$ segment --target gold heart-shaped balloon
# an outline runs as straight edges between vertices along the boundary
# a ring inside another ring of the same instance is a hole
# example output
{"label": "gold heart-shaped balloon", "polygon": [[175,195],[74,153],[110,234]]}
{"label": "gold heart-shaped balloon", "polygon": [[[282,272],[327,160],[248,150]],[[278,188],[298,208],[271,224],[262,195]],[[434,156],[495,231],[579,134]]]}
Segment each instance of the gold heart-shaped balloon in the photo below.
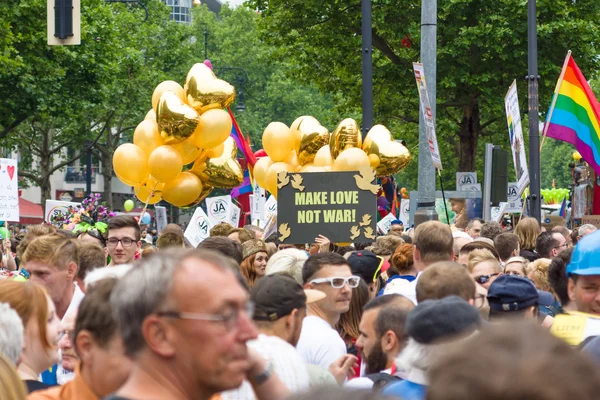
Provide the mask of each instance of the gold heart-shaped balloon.
{"label": "gold heart-shaped balloon", "polygon": [[318,151],[321,148],[329,143],[330,137],[328,130],[324,127],[313,117],[305,117],[299,122],[297,129],[297,133],[299,136],[299,142],[296,149],[299,165],[304,165],[313,162]]}
{"label": "gold heart-shaped balloon", "polygon": [[233,138],[229,137],[224,143],[224,150],[220,157],[208,159],[205,163],[205,169],[200,171],[201,167],[196,168],[196,166],[192,167],[193,172],[199,176],[203,183],[214,187],[223,188],[233,188],[239,186],[243,180],[243,171],[236,158],[237,151],[237,147]]}
{"label": "gold heart-shaped balloon", "polygon": [[157,122],[161,137],[164,141],[164,144],[176,144],[181,142],[190,137],[194,132],[199,122],[198,120],[199,116],[197,112],[189,106],[183,103],[181,99],[173,92],[167,91],[161,95],[157,110]]}
{"label": "gold heart-shaped balloon", "polygon": [[217,78],[212,70],[206,65],[202,63],[195,63],[187,74],[184,90],[189,105],[201,114],[205,111],[218,108],[222,109],[227,107],[235,100],[235,90],[233,86],[227,82]]}
{"label": "gold heart-shaped balloon", "polygon": [[362,144],[362,136],[358,125],[355,120],[351,118],[348,118],[341,121],[330,137],[329,144],[332,157],[334,160],[345,149],[354,147],[361,148]]}
{"label": "gold heart-shaped balloon", "polygon": [[368,133],[365,139],[362,147],[372,161],[375,159],[376,171],[378,177],[392,175],[400,171],[408,165],[411,160],[411,155],[408,149],[401,142],[393,140],[391,132],[384,125],[374,125]]}

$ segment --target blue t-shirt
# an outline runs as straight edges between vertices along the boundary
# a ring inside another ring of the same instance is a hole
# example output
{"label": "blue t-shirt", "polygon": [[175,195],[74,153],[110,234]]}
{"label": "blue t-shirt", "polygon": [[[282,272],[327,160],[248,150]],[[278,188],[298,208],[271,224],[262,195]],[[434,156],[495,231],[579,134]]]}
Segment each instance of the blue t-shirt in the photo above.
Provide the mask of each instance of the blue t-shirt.
{"label": "blue t-shirt", "polygon": [[403,400],[425,400],[426,396],[426,392],[427,386],[419,384],[405,380],[399,382],[388,385],[384,388],[383,393],[385,395],[389,395],[397,397]]}

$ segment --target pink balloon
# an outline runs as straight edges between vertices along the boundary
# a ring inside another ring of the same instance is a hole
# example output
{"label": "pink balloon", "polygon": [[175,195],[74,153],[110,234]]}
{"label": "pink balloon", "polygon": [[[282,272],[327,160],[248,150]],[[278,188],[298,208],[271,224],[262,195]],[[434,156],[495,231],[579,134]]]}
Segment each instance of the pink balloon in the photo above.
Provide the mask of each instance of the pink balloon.
{"label": "pink balloon", "polygon": [[207,66],[212,70],[213,70],[213,68],[212,64],[210,60],[206,59],[203,63]]}

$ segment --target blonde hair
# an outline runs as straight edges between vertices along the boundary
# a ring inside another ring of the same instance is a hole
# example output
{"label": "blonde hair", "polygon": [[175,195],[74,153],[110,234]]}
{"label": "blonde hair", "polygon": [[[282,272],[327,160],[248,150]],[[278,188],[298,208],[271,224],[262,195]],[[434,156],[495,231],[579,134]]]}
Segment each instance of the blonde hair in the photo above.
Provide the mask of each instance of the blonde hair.
{"label": "blonde hair", "polygon": [[520,249],[533,250],[536,246],[536,242],[537,238],[541,232],[541,229],[536,219],[534,218],[528,217],[521,220],[517,225],[515,229],[515,233],[519,238]]}
{"label": "blonde hair", "polygon": [[468,266],[469,272],[472,272],[475,266],[483,262],[489,262],[493,265],[496,272],[502,272],[502,267],[499,262],[497,258],[493,254],[493,253],[488,250],[484,249],[476,249],[469,253]]}
{"label": "blonde hair", "polygon": [[505,263],[504,266],[505,270],[506,268],[509,264],[517,264],[517,263],[521,264],[521,268],[523,275],[527,276],[526,269],[529,264],[529,260],[528,260],[523,257],[519,256],[509,258]]}
{"label": "blonde hair", "polygon": [[25,265],[31,261],[41,261],[51,265],[63,271],[70,262],[74,262],[78,267],[79,261],[76,239],[68,239],[61,235],[55,233],[43,236],[37,238],[30,243],[23,255],[23,261]]}
{"label": "blonde hair", "polygon": [[548,270],[551,260],[546,258],[540,258],[528,264],[525,269],[526,275],[529,279],[531,279],[538,290],[548,291],[551,292],[552,290],[549,283],[548,278]]}
{"label": "blonde hair", "polygon": [[25,386],[18,374],[15,367],[7,358],[0,354],[0,398],[10,400],[26,400],[26,393]]}

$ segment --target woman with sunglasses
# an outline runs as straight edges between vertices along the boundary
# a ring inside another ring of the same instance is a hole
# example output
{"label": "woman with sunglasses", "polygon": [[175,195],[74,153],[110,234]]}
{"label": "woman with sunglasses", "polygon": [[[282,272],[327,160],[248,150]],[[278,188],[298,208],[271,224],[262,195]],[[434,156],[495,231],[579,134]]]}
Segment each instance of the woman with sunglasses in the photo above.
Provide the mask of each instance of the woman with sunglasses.
{"label": "woman with sunglasses", "polygon": [[499,262],[493,254],[487,250],[481,249],[472,251],[469,255],[468,269],[475,282],[483,287],[487,290],[497,277],[502,274],[502,267]]}

